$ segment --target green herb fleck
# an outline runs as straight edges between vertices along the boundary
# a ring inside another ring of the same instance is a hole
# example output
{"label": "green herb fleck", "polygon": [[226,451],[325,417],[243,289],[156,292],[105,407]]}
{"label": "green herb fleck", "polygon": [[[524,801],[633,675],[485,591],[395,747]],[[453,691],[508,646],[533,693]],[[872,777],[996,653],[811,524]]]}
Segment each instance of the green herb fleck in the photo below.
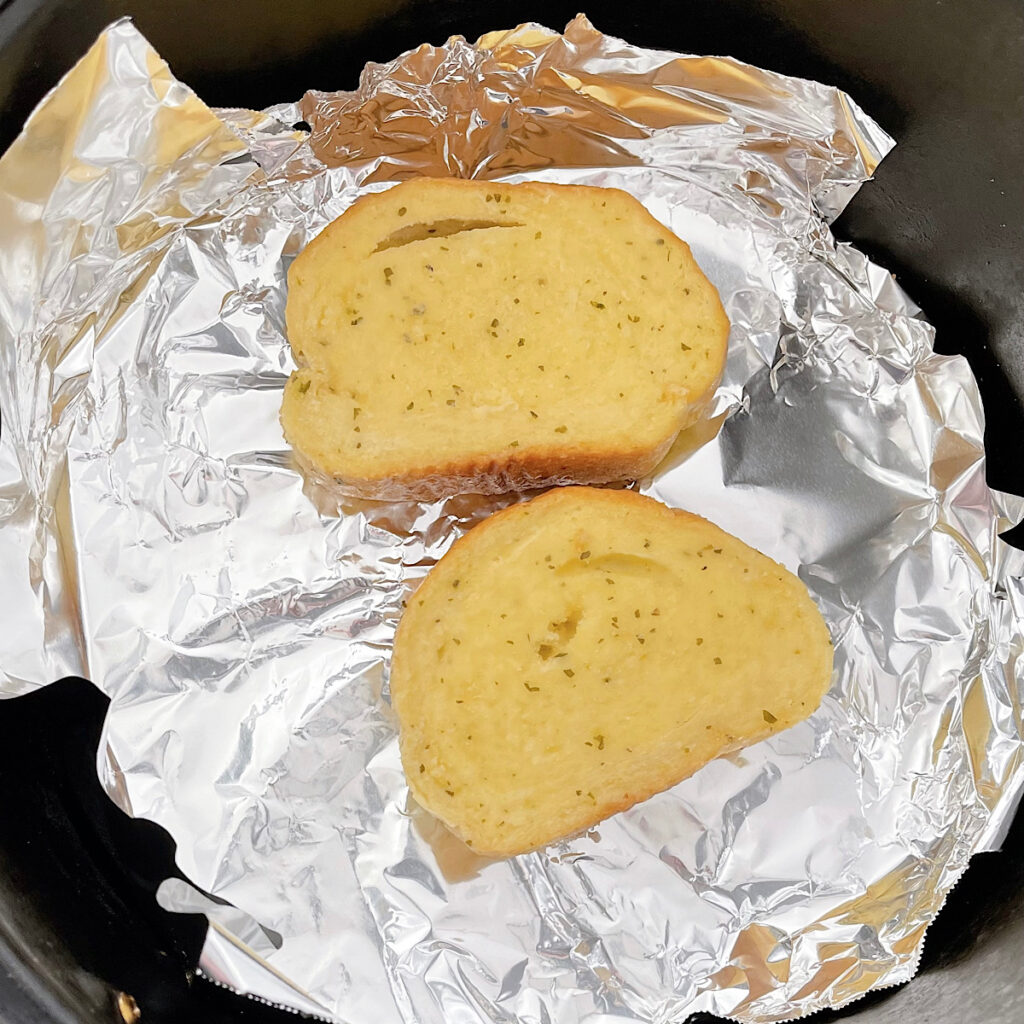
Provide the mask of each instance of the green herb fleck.
{"label": "green herb fleck", "polygon": [[777,721],[777,717],[767,710],[763,710],[762,715],[766,723],[771,724],[775,723]]}

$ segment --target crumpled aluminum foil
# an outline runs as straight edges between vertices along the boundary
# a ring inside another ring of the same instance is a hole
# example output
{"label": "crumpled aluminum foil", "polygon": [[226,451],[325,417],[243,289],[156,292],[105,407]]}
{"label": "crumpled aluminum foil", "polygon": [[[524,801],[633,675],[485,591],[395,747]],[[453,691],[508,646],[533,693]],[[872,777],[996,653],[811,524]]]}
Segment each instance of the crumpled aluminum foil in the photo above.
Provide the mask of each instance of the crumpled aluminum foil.
{"label": "crumpled aluminum foil", "polygon": [[[887,273],[832,237],[827,227],[892,144],[844,93],[723,59],[640,49],[600,33],[580,16],[560,35],[535,25],[418,50],[365,71],[358,89],[264,112],[211,111],[177,80],[127,21],[116,23],[39,108],[0,166],[0,571],[3,577],[0,687],[10,696],[73,672],[87,675],[112,698],[98,765],[109,794],[129,812],[161,823],[177,841],[180,868],[207,896],[176,880],[163,886],[162,904],[210,916],[202,971],[236,990],[339,1021],[595,1024],[605,1020],[672,1021],[702,1009],[748,1021],[784,1020],[911,977],[927,927],[974,851],[998,847],[1023,782],[1024,557],[997,537],[1024,514],[1024,503],[985,486],[980,395],[963,358],[935,355],[931,329]],[[504,501],[467,495],[429,505],[314,506],[290,460],[277,420],[281,388],[293,365],[283,331],[286,266],[303,245],[361,194],[422,173],[590,183],[627,189],[685,240],[720,291],[733,324],[728,365],[708,423],[686,433],[644,492],[704,515],[801,574],[835,636],[835,679],[823,706],[806,723],[712,765],[670,790],[546,851],[501,862],[476,858],[408,800],[387,699],[388,650],[404,596],[459,534]]]}

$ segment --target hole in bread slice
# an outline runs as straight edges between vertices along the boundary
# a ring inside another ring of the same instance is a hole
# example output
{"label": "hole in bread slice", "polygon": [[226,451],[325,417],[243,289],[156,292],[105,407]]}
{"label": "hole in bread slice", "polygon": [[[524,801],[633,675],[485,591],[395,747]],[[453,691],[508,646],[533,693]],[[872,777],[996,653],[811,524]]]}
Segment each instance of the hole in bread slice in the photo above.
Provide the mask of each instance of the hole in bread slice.
{"label": "hole in bread slice", "polygon": [[524,226],[519,222],[500,222],[489,220],[468,220],[453,218],[406,225],[396,230],[381,240],[373,251],[375,253],[407,245],[414,242],[444,238],[467,232],[497,228],[511,228]]}

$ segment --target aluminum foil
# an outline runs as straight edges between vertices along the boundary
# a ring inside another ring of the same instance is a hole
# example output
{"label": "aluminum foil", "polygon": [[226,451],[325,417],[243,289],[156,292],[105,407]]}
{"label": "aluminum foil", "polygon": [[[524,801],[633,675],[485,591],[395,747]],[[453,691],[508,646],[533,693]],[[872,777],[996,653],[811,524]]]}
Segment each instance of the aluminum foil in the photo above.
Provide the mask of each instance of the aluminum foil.
{"label": "aluminum foil", "polygon": [[[997,847],[1022,784],[1024,559],[997,536],[1024,513],[1024,503],[986,487],[979,392],[963,358],[935,355],[932,330],[887,273],[832,237],[827,226],[891,147],[891,140],[841,91],[720,59],[641,49],[600,33],[580,16],[561,35],[535,25],[418,50],[365,70],[356,92],[318,95],[262,113],[210,110],[174,77],[129,22],[117,22],[39,108],[0,165],[0,539],[2,692],[13,696],[73,671],[87,675],[112,698],[98,760],[103,784],[122,807],[168,828],[188,878],[161,888],[164,906],[208,913],[211,925],[200,965],[208,977],[262,998],[339,1021],[558,1024],[681,1020],[698,1009],[751,1021],[784,1020],[911,977],[927,927],[974,851]],[[362,194],[423,173],[623,187],[687,241],[722,295],[733,325],[728,364],[708,423],[687,432],[643,491],[706,516],[800,574],[828,620],[836,649],[832,691],[808,722],[708,766],[692,778],[577,837],[512,861],[478,859],[408,800],[387,692],[388,652],[403,599],[459,534],[508,500],[463,496],[428,505],[333,505],[303,486],[277,424],[282,385],[293,365],[283,330],[286,268],[298,250]]]}

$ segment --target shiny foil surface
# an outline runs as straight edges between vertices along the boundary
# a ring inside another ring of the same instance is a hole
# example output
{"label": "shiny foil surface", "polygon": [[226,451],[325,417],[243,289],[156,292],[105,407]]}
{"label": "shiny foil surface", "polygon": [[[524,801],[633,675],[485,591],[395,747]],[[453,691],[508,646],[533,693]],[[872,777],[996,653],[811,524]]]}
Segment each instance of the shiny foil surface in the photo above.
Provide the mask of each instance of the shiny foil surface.
{"label": "shiny foil surface", "polygon": [[[723,59],[641,49],[600,33],[580,16],[561,35],[535,25],[418,50],[365,70],[356,92],[315,94],[266,112],[212,111],[178,81],[128,22],[115,23],[37,111],[0,165],[0,615],[0,689],[12,696],[76,671],[111,696],[98,770],[114,801],[171,832],[187,883],[165,883],[161,904],[210,916],[201,969],[215,981],[280,1004],[352,1024],[596,1024],[614,1019],[669,1023],[701,1009],[751,1022],[789,1019],[910,978],[928,925],[974,852],[997,847],[1022,785],[1024,558],[997,536],[1024,513],[1022,502],[986,487],[980,394],[963,358],[935,355],[932,330],[888,274],[833,238],[827,228],[893,143],[844,93]],[[297,473],[277,421],[282,386],[294,364],[283,331],[286,267],[304,245],[361,195],[420,174],[584,183],[626,189],[687,242],[720,292],[733,325],[726,371],[708,422],[687,432],[643,492],[705,516],[800,574],[824,613],[836,645],[833,685],[821,708],[800,726],[709,765],[692,778],[580,835],[533,854],[499,862],[477,858],[408,800],[388,699],[388,653],[404,598],[457,536],[512,497],[458,496],[429,505],[339,503]]]}

